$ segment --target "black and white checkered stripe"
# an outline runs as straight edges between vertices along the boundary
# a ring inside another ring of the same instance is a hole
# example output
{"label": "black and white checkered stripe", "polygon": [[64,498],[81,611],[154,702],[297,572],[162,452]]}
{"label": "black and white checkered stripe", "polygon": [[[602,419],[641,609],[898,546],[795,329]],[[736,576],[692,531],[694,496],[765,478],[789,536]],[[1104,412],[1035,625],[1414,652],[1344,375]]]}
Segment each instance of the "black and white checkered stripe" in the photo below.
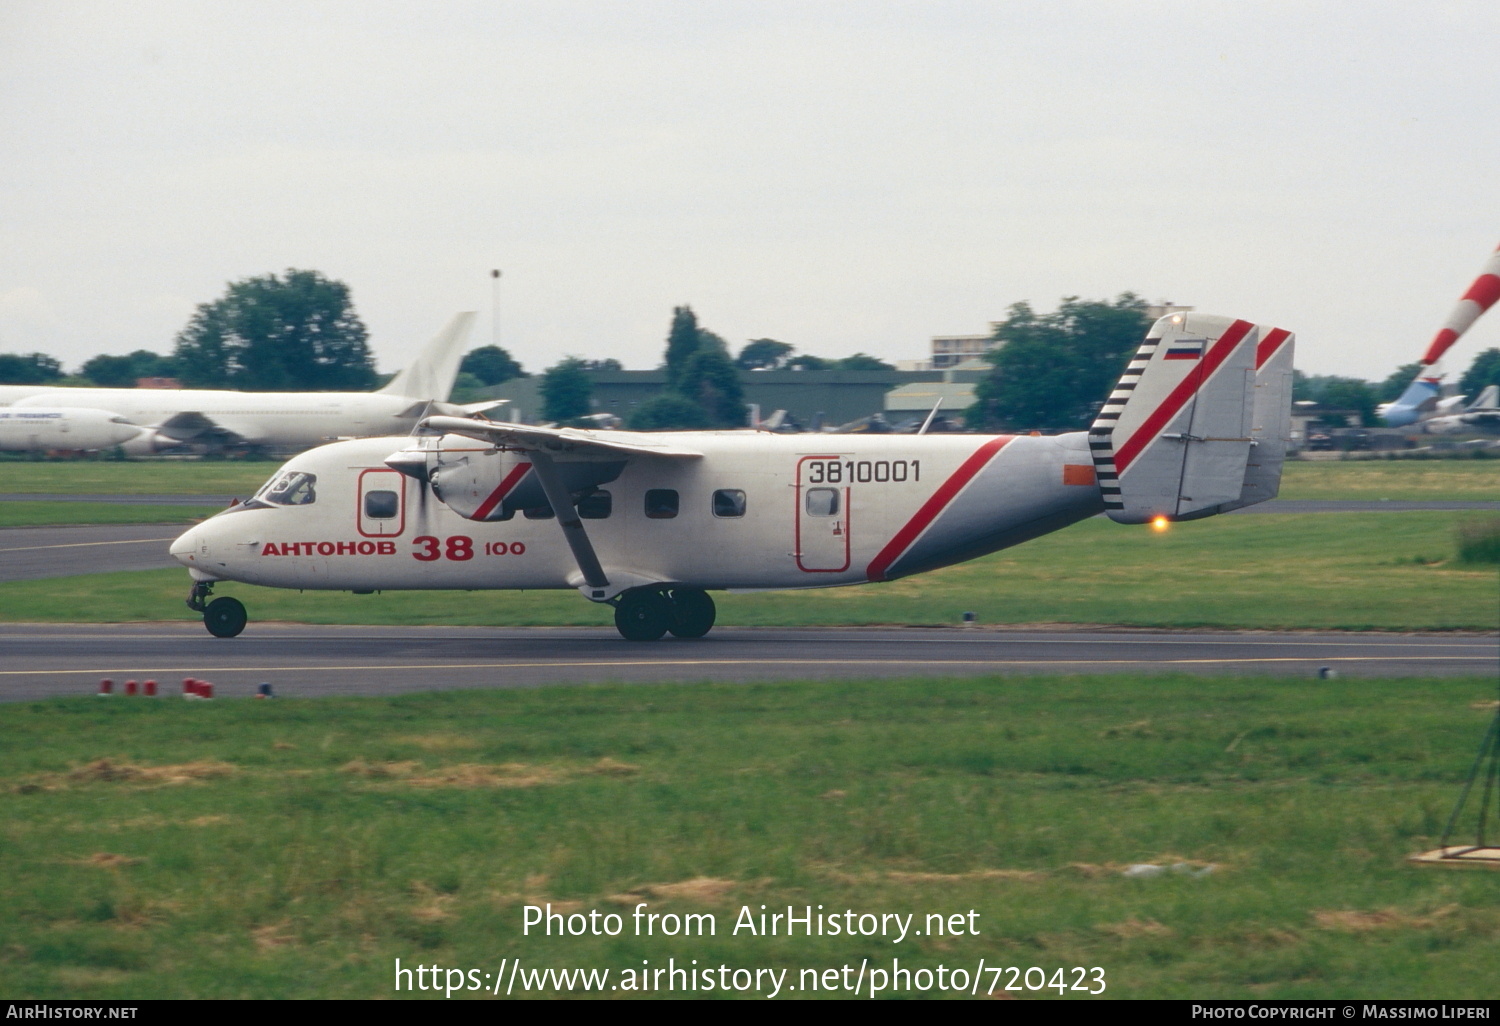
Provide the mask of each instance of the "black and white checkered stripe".
{"label": "black and white checkered stripe", "polygon": [[1149,362],[1161,343],[1161,338],[1148,337],[1139,348],[1122,377],[1102,407],[1088,433],[1088,440],[1095,469],[1096,477],[1106,509],[1124,509],[1118,474],[1114,459],[1115,453],[1113,433],[1118,420]]}

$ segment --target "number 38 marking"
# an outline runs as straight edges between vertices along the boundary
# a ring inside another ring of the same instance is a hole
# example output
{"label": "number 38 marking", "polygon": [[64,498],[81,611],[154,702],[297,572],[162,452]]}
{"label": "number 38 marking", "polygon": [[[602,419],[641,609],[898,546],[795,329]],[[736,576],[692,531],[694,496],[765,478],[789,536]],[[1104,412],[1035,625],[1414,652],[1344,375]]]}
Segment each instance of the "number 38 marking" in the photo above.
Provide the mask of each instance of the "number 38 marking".
{"label": "number 38 marking", "polygon": [[[449,536],[444,543],[434,536],[418,536],[412,540],[416,550],[412,554],[416,560],[428,562],[444,558],[454,561],[469,561],[475,554],[473,539],[467,536]],[[482,552],[486,555],[523,555],[526,550],[525,544],[520,542],[492,542],[484,544]]]}

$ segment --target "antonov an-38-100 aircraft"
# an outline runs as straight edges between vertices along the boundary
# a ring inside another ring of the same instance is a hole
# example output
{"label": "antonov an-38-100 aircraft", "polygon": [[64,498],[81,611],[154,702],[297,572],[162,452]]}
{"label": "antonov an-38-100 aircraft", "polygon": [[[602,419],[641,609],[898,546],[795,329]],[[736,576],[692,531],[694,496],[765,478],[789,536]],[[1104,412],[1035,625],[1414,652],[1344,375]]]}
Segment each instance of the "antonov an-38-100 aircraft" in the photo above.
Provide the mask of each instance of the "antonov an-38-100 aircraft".
{"label": "antonov an-38-100 aircraft", "polygon": [[826,587],[888,580],[948,565],[1026,541],[1101,512],[1124,524],[1197,519],[1275,497],[1289,434],[1293,336],[1285,331],[1222,317],[1176,313],[1157,321],[1088,431],[1057,435],[784,435],[745,431],[658,433],[539,428],[451,416],[425,418],[426,437],[369,438],[326,445],[289,460],[255,496],[190,529],[170,546],[195,581],[188,601],[215,636],[233,637],[247,624],[244,606],[232,597],[207,598],[218,581],[363,593],[387,589],[577,589],[590,600],[612,604],[619,632],[630,640],[702,637],[715,621],[711,590]]}

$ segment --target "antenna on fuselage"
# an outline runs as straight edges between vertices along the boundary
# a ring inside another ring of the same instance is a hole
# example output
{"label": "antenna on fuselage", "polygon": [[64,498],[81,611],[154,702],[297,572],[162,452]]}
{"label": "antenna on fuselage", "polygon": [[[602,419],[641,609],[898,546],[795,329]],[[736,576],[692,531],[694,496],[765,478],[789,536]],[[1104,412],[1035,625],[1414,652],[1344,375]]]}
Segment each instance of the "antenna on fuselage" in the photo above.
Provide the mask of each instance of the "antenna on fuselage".
{"label": "antenna on fuselage", "polygon": [[943,401],[943,397],[939,396],[934,405],[916,434],[921,435],[926,434],[937,416]]}

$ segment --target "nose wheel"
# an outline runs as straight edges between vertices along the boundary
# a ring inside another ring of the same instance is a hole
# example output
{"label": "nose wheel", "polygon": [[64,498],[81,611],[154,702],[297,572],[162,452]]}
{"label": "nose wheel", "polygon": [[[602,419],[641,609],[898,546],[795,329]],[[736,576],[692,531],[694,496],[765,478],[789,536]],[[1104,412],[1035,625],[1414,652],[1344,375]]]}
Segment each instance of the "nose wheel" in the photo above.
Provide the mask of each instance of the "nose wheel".
{"label": "nose wheel", "polygon": [[222,597],[209,602],[207,597],[212,593],[213,582],[199,581],[194,583],[186,603],[191,610],[202,613],[205,627],[215,637],[227,638],[234,637],[242,632],[247,623],[248,618],[244,605],[234,598]]}
{"label": "nose wheel", "polygon": [[243,631],[248,619],[244,605],[236,599],[229,597],[222,597],[208,603],[202,619],[207,630],[216,637],[227,638],[235,637]]}

